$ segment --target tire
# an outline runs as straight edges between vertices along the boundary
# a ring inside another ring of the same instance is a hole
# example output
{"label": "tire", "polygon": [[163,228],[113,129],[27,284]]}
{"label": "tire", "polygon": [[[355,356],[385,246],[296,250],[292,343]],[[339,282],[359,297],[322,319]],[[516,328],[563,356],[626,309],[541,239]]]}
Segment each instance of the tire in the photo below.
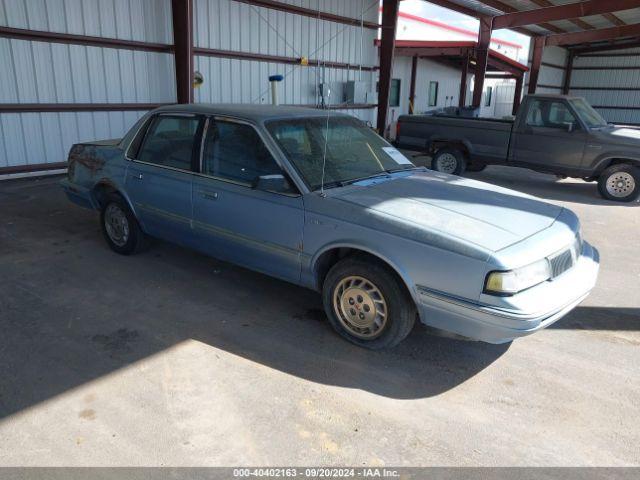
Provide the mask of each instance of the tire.
{"label": "tire", "polygon": [[324,308],[331,325],[342,337],[359,346],[374,350],[394,347],[402,341],[410,332],[415,322],[416,310],[414,302],[399,278],[387,267],[370,259],[353,256],[341,260],[330,269],[323,284],[323,300]]}
{"label": "tire", "polygon": [[137,220],[125,201],[119,194],[111,193],[104,197],[100,218],[102,232],[105,239],[110,248],[117,253],[124,255],[128,255],[136,253],[142,250],[146,245],[146,237],[141,229]]}
{"label": "tire", "polygon": [[463,153],[459,150],[454,148],[446,147],[437,151],[432,160],[432,169],[438,172],[455,175],[460,175],[466,170],[466,162]]}
{"label": "tire", "polygon": [[638,198],[640,194],[640,168],[629,164],[618,164],[609,167],[602,172],[598,179],[598,188],[601,195],[605,198],[613,201],[624,202],[630,202]]}
{"label": "tire", "polygon": [[479,172],[485,170],[487,166],[486,164],[474,163],[468,163],[466,166],[466,171],[473,172]]}

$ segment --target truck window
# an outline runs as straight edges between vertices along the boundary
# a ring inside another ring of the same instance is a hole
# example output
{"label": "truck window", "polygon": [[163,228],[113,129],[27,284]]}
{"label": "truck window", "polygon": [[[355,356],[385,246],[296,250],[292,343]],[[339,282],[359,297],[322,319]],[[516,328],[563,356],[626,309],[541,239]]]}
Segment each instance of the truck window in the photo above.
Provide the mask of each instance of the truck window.
{"label": "truck window", "polygon": [[568,123],[576,124],[576,118],[564,102],[551,100],[537,99],[533,99],[530,104],[526,119],[526,126],[565,129]]}

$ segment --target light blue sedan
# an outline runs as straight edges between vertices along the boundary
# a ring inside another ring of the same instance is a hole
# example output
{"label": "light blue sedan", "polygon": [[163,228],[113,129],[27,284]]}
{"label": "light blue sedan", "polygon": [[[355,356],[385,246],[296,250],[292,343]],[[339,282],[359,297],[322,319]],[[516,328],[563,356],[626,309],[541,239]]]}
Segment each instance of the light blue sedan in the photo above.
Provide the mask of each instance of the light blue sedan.
{"label": "light blue sedan", "polygon": [[77,204],[100,211],[103,234],[112,250],[127,255],[142,249],[147,236],[158,237],[302,286],[321,291],[328,320],[338,333],[355,344],[375,349],[394,346],[409,334],[417,318],[425,324],[474,339],[498,344],[539,330],[561,318],[585,298],[595,284],[599,262],[597,250],[582,239],[578,219],[571,211],[511,190],[418,168],[361,122],[349,116],[321,110],[251,105],[177,105],[159,108],[144,116],[123,139],[77,144],[70,149],[68,178],[61,182],[69,198]]}

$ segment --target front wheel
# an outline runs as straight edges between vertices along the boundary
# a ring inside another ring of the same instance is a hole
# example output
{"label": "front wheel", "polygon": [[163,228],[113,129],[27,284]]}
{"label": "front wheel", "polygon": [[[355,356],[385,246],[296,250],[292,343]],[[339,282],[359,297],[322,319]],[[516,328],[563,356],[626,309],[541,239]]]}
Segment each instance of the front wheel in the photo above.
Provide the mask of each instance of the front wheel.
{"label": "front wheel", "polygon": [[325,311],[332,326],[340,335],[356,345],[371,349],[391,348],[401,342],[410,332],[415,322],[416,310],[413,301],[401,282],[388,268],[374,261],[357,257],[347,257],[332,267],[327,276],[323,285],[323,302]]}
{"label": "front wheel", "polygon": [[461,151],[454,148],[445,147],[437,151],[432,160],[432,169],[439,172],[455,175],[462,175],[466,167],[464,156]]}
{"label": "front wheel", "polygon": [[624,202],[630,202],[636,199],[640,194],[640,168],[629,164],[617,164],[608,168],[602,173],[598,179],[598,188],[601,195],[610,200]]}

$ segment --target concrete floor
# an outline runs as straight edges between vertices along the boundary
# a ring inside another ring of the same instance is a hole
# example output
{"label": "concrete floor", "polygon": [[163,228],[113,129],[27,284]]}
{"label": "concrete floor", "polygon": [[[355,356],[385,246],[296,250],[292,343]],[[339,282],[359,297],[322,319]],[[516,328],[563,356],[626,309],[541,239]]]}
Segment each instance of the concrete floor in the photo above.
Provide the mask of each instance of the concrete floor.
{"label": "concrete floor", "polygon": [[583,221],[585,237],[601,249],[601,280],[592,295],[570,315],[549,329],[507,345],[498,346],[437,337],[418,325],[406,341],[391,351],[372,352],[354,347],[334,334],[324,319],[318,294],[158,241],[144,254],[127,258],[112,253],[101,238],[96,214],[68,204],[54,178],[9,181],[0,185],[0,465],[164,465],[376,465],[399,466],[440,465],[640,465],[640,256],[638,250],[640,219],[638,205],[621,205],[600,200],[594,184],[565,180],[521,170],[494,167],[470,176],[532,193],[575,209]]}

